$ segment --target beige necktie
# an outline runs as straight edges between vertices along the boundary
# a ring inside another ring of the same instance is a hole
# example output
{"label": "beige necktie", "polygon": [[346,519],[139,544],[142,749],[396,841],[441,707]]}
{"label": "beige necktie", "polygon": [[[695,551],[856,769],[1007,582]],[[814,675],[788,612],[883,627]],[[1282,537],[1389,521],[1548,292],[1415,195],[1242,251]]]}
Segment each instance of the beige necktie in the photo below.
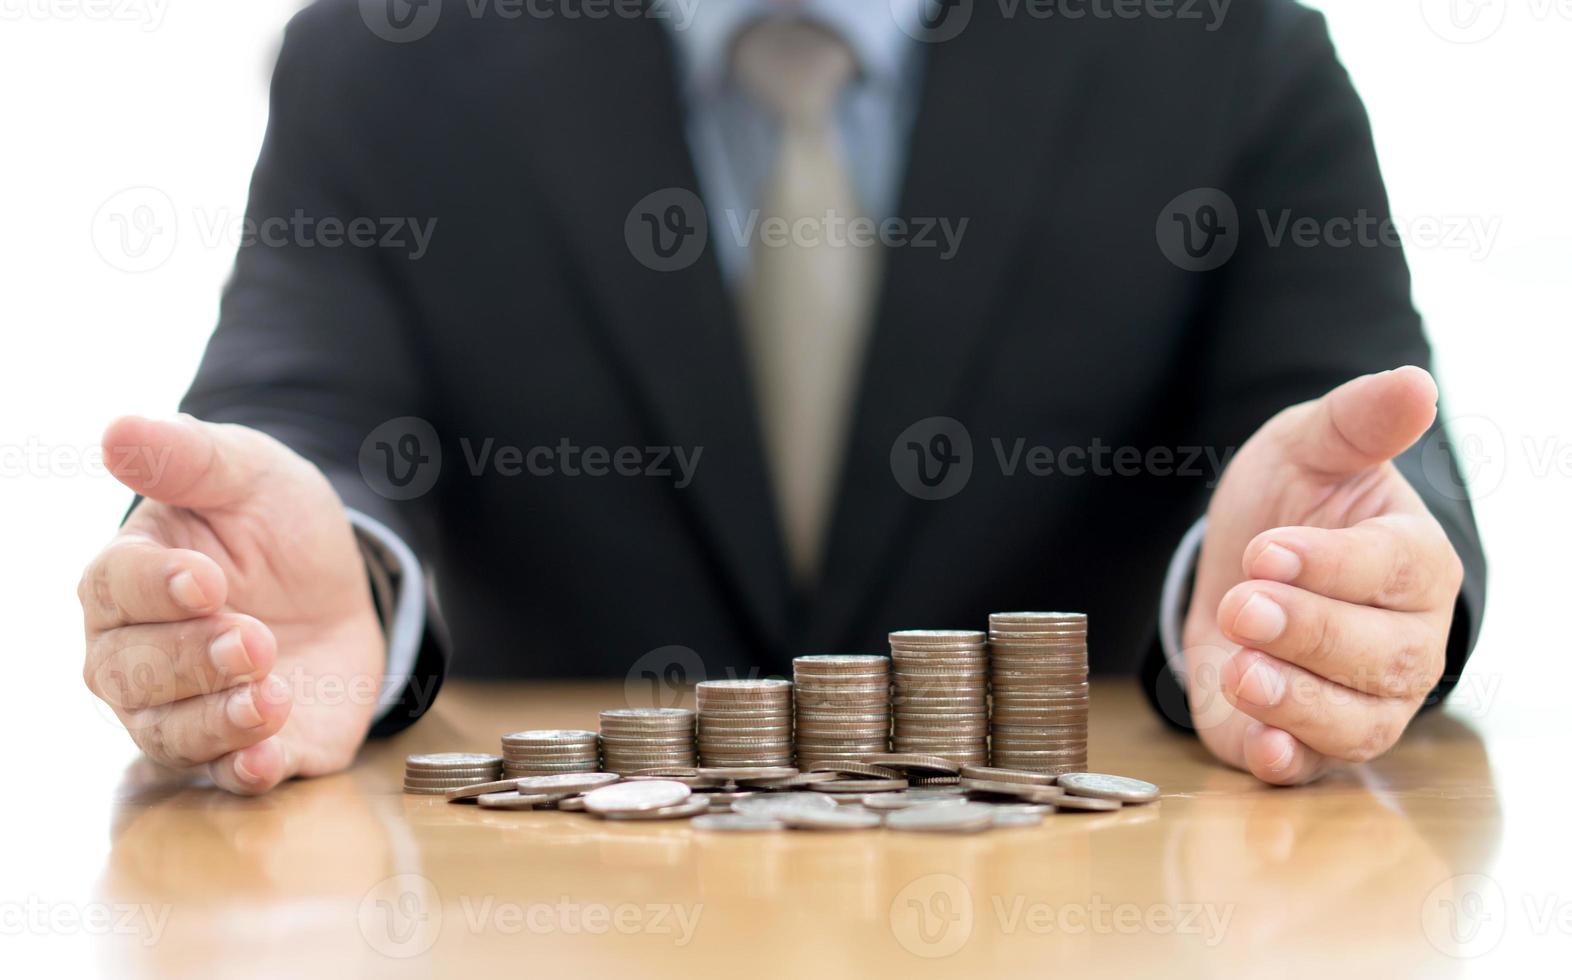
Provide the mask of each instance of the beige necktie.
{"label": "beige necktie", "polygon": [[802,20],[773,20],[749,28],[737,41],[733,59],[739,82],[761,108],[775,115],[780,128],[779,156],[760,196],[759,229],[773,218],[786,220],[787,243],[772,243],[768,234],[756,234],[749,249],[750,268],[741,306],[763,419],[764,437],[794,577],[805,586],[817,575],[865,346],[880,263],[877,246],[847,244],[847,224],[860,213],[837,144],[834,112],[837,99],[856,70],[854,54],[837,34]]}

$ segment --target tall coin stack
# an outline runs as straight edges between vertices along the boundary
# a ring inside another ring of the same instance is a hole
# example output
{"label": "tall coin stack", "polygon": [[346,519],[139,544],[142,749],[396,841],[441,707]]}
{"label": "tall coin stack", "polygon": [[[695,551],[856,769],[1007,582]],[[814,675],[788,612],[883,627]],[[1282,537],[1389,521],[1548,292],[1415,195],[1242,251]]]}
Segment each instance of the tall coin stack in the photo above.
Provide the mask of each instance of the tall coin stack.
{"label": "tall coin stack", "polygon": [[797,767],[805,772],[819,765],[859,762],[867,756],[887,752],[890,726],[890,661],[887,657],[867,655],[814,655],[798,657],[793,660]]}
{"label": "tall coin stack", "polygon": [[977,631],[937,630],[908,630],[889,633],[894,670],[894,752],[939,756],[958,764],[988,764],[988,660],[985,634]]}
{"label": "tall coin stack", "polygon": [[504,775],[508,779],[552,774],[599,771],[599,740],[597,732],[582,730],[531,730],[502,735]]}
{"label": "tall coin stack", "polygon": [[793,758],[792,715],[792,682],[778,679],[703,681],[695,686],[698,748],[701,767],[764,767],[791,766]]}
{"label": "tall coin stack", "polygon": [[601,737],[605,771],[622,775],[650,768],[688,768],[697,765],[695,738],[695,712],[684,708],[624,708],[604,710],[600,714]]}
{"label": "tall coin stack", "polygon": [[992,614],[988,623],[993,692],[992,740],[993,766],[1051,774],[1087,771],[1089,700],[1086,614],[1075,613],[1020,612]]}

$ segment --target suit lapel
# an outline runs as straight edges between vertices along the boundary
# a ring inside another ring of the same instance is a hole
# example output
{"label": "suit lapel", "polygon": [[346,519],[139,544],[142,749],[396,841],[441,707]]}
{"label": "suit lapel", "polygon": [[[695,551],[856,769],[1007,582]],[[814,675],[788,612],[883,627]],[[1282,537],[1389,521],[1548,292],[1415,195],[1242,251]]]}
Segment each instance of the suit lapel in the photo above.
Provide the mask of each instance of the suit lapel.
{"label": "suit lapel", "polygon": [[613,18],[578,29],[564,26],[545,44],[528,46],[532,59],[519,99],[520,152],[538,172],[547,202],[586,282],[592,322],[650,426],[653,440],[703,452],[691,485],[674,492],[724,583],[769,651],[783,649],[790,590],[760,439],[754,399],[735,312],[709,244],[689,265],[684,251],[667,260],[655,247],[671,248],[680,240],[672,228],[704,226],[694,167],[686,144],[668,40],[657,22],[646,18],[622,23]]}
{"label": "suit lapel", "polygon": [[959,38],[930,46],[900,213],[910,220],[937,218],[968,222],[956,253],[946,261],[940,248],[890,248],[878,315],[862,381],[823,578],[812,606],[803,648],[840,649],[897,624],[863,623],[901,554],[903,542],[941,502],[920,501],[901,490],[891,471],[891,450],[897,436],[920,419],[950,415],[962,420],[999,313],[1002,285],[1020,269],[1015,261],[1031,213],[1040,213],[1038,198],[1054,178],[1053,156],[1067,147],[1048,143],[1071,132],[1065,116],[1085,94],[1071,85],[1084,56],[1072,43],[1074,32],[1003,20],[986,4],[977,4],[975,20]]}

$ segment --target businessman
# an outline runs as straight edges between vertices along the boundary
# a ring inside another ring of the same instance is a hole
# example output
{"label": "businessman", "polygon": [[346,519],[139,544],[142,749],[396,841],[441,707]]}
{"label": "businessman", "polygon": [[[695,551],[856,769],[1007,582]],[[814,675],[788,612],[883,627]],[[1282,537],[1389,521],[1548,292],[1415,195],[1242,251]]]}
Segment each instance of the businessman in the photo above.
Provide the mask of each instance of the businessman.
{"label": "businessman", "polygon": [[1163,718],[1196,733],[1218,760],[1274,784],[1304,784],[1338,762],[1376,758],[1458,681],[1484,612],[1484,564],[1465,490],[1437,417],[1438,396],[1400,247],[1346,229],[1390,222],[1367,120],[1317,15],[1285,0],[1236,0],[1199,19],[1129,5],[1071,18],[1065,5],[773,2],[621,5],[594,19],[560,10],[322,0],[292,22],[280,55],[247,217],[284,232],[242,246],[211,343],[178,418],[120,418],[104,433],[105,456],[138,503],[82,577],[87,681],[155,761],[206,768],[217,785],[240,794],[347,767],[366,736],[399,730],[429,708],[448,669],[472,677],[622,676],[654,650],[686,647],[710,675],[786,672],[797,653],[878,650],[890,628],[979,626],[990,609],[1068,607],[1090,613],[1094,670],[1139,674]]}

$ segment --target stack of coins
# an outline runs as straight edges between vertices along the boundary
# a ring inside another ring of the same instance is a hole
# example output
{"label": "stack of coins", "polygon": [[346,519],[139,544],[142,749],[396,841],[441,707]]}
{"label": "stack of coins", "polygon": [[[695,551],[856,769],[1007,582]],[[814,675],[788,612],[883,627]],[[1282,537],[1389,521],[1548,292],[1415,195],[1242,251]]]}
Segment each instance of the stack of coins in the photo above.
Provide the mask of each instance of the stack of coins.
{"label": "stack of coins", "polygon": [[599,741],[597,732],[582,730],[531,730],[502,735],[504,773],[509,778],[579,772],[593,772],[599,769]]}
{"label": "stack of coins", "polygon": [[983,632],[974,631],[934,630],[893,631],[889,636],[894,667],[893,751],[942,757],[958,764],[986,764],[988,760],[988,659]]}
{"label": "stack of coins", "polygon": [[1057,774],[1084,771],[1087,767],[1089,700],[1087,645],[1087,617],[1080,613],[1022,613],[994,613],[989,620],[989,642],[993,685],[992,760],[995,766],[1041,773]]}
{"label": "stack of coins", "polygon": [[793,661],[797,767],[805,771],[824,765],[858,762],[867,755],[887,752],[890,723],[890,660],[882,656],[842,655],[800,656]]}
{"label": "stack of coins", "polygon": [[698,748],[701,767],[738,768],[791,766],[793,759],[792,717],[792,682],[778,679],[722,680],[701,682],[695,686]]}
{"label": "stack of coins", "polygon": [[623,708],[606,710],[599,713],[605,772],[623,774],[654,768],[693,767],[697,764],[695,740],[695,713],[686,708]]}
{"label": "stack of coins", "polygon": [[495,755],[475,753],[450,752],[407,756],[403,792],[420,795],[445,795],[449,790],[464,786],[495,781],[502,777],[503,758]]}

